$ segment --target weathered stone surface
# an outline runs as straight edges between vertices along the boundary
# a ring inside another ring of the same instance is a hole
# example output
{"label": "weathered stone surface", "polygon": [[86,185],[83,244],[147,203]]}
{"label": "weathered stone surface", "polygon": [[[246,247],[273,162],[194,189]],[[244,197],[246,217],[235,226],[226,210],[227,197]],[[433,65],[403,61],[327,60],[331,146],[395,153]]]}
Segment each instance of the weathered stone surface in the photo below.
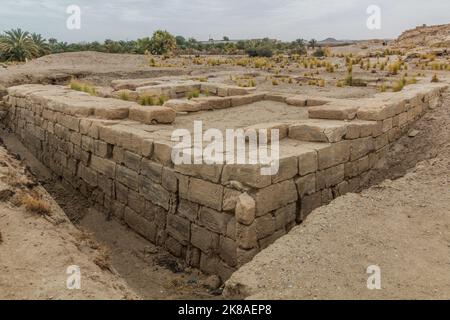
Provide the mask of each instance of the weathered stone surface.
{"label": "weathered stone surface", "polygon": [[225,211],[234,211],[236,207],[238,199],[241,194],[241,192],[230,188],[224,188],[223,204],[222,209]]}
{"label": "weathered stone surface", "polygon": [[258,165],[230,165],[232,164],[223,166],[222,178],[221,180],[223,184],[225,184],[233,181],[237,181],[248,186],[256,188],[263,188],[271,184],[271,176],[265,175],[261,175],[261,167]]}
{"label": "weathered stone surface", "polygon": [[203,252],[207,254],[211,253],[216,252],[219,246],[219,235],[195,224],[192,224],[191,237],[191,241],[192,245],[199,249]]}
{"label": "weathered stone surface", "polygon": [[374,150],[374,140],[371,136],[366,138],[356,139],[352,141],[351,140],[350,157],[350,161],[353,161],[362,157],[368,154],[372,151]]}
{"label": "weathered stone surface", "polygon": [[229,266],[234,267],[237,265],[237,258],[236,254],[237,250],[237,246],[235,241],[231,239],[230,239],[223,236],[220,237],[219,248],[219,255]]}
{"label": "weathered stone surface", "polygon": [[291,125],[289,129],[289,136],[290,138],[302,141],[319,142],[328,142],[332,143],[341,141],[347,132],[346,123],[337,121],[327,120],[308,120]]}
{"label": "weathered stone surface", "polygon": [[137,106],[129,108],[129,119],[147,124],[152,124],[156,123],[169,124],[174,121],[176,116],[176,112],[172,109],[167,107],[161,106]]}
{"label": "weathered stone surface", "polygon": [[261,216],[269,212],[280,208],[292,202],[297,201],[298,195],[296,187],[294,181],[288,180],[277,184],[275,184],[265,188],[258,191],[255,196],[256,206],[256,215]]}
{"label": "weathered stone surface", "polygon": [[333,186],[335,186],[342,182],[344,180],[345,172],[345,165],[343,164],[338,166],[327,169],[322,171],[318,171],[316,175],[317,181],[317,190],[321,190],[325,188],[329,188]]}
{"label": "weathered stone surface", "polygon": [[139,191],[144,197],[146,199],[150,201],[155,204],[160,206],[169,211],[170,203],[170,192],[163,188],[161,185],[154,182],[150,179],[143,176],[139,176],[138,182],[139,186]]}
{"label": "weathered stone surface", "polygon": [[300,199],[306,195],[310,195],[316,192],[316,174],[314,173],[298,178],[296,181],[297,188]]}
{"label": "weathered stone surface", "polygon": [[138,191],[139,189],[139,175],[134,171],[123,166],[118,165],[117,167],[116,165],[116,177],[117,181],[128,187],[133,190]]}
{"label": "weathered stone surface", "polygon": [[300,216],[299,218],[300,222],[305,221],[307,217],[314,209],[318,208],[322,205],[322,201],[321,192],[318,192],[312,195],[306,196],[302,199],[301,204]]}
{"label": "weathered stone surface", "polygon": [[147,159],[143,159],[141,165],[141,174],[147,177],[160,184],[162,183],[162,175],[163,167],[161,164],[151,161]]}
{"label": "weathered stone surface", "polygon": [[198,219],[199,205],[195,203],[182,199],[181,198],[178,208],[178,214],[181,216],[185,217],[191,221],[195,223]]}
{"label": "weathered stone surface", "polygon": [[256,223],[255,223],[250,226],[246,226],[239,224],[237,224],[236,232],[237,242],[238,246],[243,249],[245,250],[249,250],[258,247],[258,240],[257,236]]}
{"label": "weathered stone surface", "polygon": [[176,215],[169,215],[167,219],[167,231],[170,235],[183,244],[186,245],[188,244],[190,240],[191,230],[191,225],[190,221],[180,216]]}
{"label": "weathered stone surface", "polygon": [[205,207],[201,207],[199,211],[199,219],[200,223],[208,229],[216,233],[225,235],[227,230],[227,225],[232,216],[223,212],[221,212]]}
{"label": "weathered stone surface", "polygon": [[254,222],[256,215],[256,204],[254,199],[246,193],[245,193],[238,197],[235,214],[238,222],[244,225],[249,226]]}
{"label": "weathered stone surface", "polygon": [[274,233],[276,229],[275,217],[270,214],[268,214],[261,217],[257,218],[255,224],[256,222],[257,237],[258,239],[262,239]]}
{"label": "weathered stone surface", "polygon": [[298,174],[299,165],[298,164],[298,160],[297,156],[289,156],[283,157],[281,154],[279,161],[279,168],[278,172],[274,175],[272,177],[272,183],[276,183],[287,180],[292,178]]}
{"label": "weathered stone surface", "polygon": [[322,106],[312,107],[308,109],[309,117],[312,119],[324,119],[347,120],[351,120],[355,118],[358,107],[352,106],[351,105],[347,106],[337,105],[332,104],[328,104]]}
{"label": "weathered stone surface", "polygon": [[199,179],[191,178],[190,180],[188,194],[188,200],[198,203],[217,210],[222,210],[223,192],[223,186],[215,184]]}
{"label": "weathered stone surface", "polygon": [[300,152],[298,159],[299,169],[299,174],[302,176],[312,173],[316,172],[318,168],[318,159],[317,152],[316,150],[306,149],[301,149]]}
{"label": "weathered stone surface", "polygon": [[113,178],[115,177],[116,171],[116,165],[113,161],[98,157],[94,155],[91,157],[91,161],[90,165],[92,169],[108,177]]}
{"label": "weathered stone surface", "polygon": [[176,111],[177,112],[194,112],[199,111],[203,108],[201,104],[194,101],[188,100],[183,100],[173,99],[168,101],[164,104],[164,107],[170,108]]}
{"label": "weathered stone surface", "polygon": [[306,96],[292,96],[294,97],[289,97],[285,100],[287,104],[296,106],[301,107],[306,107],[306,103],[307,99]]}
{"label": "weathered stone surface", "polygon": [[349,141],[340,141],[342,142],[332,144],[325,148],[318,150],[318,170],[322,170],[344,163],[348,161],[350,156],[350,145]]}
{"label": "weathered stone surface", "polygon": [[155,224],[147,220],[126,206],[124,213],[124,219],[128,226],[134,230],[145,238],[155,243],[157,230]]}

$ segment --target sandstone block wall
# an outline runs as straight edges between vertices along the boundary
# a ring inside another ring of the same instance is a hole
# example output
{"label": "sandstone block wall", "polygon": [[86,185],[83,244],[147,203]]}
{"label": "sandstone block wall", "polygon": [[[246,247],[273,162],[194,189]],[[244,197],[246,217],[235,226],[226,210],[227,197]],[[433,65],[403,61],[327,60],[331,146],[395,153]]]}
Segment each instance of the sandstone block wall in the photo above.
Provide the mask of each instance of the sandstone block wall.
{"label": "sandstone block wall", "polygon": [[171,160],[172,144],[142,124],[128,119],[104,119],[92,113],[83,113],[73,100],[61,99],[62,92],[51,93],[51,88],[25,86],[10,88],[4,102],[8,107],[7,124],[33,153],[59,177],[86,196],[105,208],[110,214],[126,223],[134,230],[157,245],[164,246],[175,256],[183,258],[190,265],[209,273],[217,274],[225,281],[240,266],[251,260],[257,253],[285,234],[298,223],[302,222],[312,210],[331,201],[340,195],[357,190],[363,184],[369,172],[386,153],[388,145],[399,137],[417,119],[430,108],[439,107],[442,91],[446,89],[445,85],[419,85],[398,94],[380,95],[370,101],[318,101],[301,97],[274,95],[266,98],[278,101],[290,100],[291,107],[310,107],[310,116],[314,119],[278,124],[271,123],[266,126],[282,128],[289,152],[282,152],[279,173],[274,176],[261,176],[258,165],[209,165],[175,166]]}

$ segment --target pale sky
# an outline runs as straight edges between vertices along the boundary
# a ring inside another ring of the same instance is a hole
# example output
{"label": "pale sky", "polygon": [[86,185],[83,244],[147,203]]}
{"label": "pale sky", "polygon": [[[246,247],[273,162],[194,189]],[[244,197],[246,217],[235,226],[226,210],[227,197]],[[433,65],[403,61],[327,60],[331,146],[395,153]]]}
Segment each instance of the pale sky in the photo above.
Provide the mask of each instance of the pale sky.
{"label": "pale sky", "polygon": [[[61,41],[75,42],[111,39],[118,40],[129,40],[151,35],[155,29],[164,29],[174,34],[186,37],[194,37],[199,40],[206,40],[211,36],[215,39],[221,39],[224,35],[234,39],[242,39],[267,37],[288,40],[315,38],[319,40],[329,37],[342,39],[395,38],[404,30],[423,24],[439,24],[450,23],[450,0],[272,0],[80,0],[2,0],[0,12],[0,31],[19,27],[26,30],[43,34],[47,38],[54,37]],[[67,30],[66,23],[68,16],[66,10],[68,5],[78,5],[81,9],[81,30]],[[378,5],[381,9],[381,30],[369,30],[366,25],[368,15],[366,11],[369,5]]]}

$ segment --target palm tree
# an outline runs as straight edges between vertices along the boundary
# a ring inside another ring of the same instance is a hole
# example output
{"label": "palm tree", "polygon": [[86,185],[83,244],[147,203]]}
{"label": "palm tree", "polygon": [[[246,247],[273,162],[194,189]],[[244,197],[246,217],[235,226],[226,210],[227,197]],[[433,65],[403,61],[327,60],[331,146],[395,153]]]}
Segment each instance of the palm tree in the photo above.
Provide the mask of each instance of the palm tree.
{"label": "palm tree", "polygon": [[317,45],[317,40],[313,39],[311,39],[308,44],[310,48],[315,49],[315,48]]}
{"label": "palm tree", "polygon": [[25,61],[32,58],[37,56],[39,52],[39,49],[30,36],[29,32],[23,31],[20,29],[12,29],[14,30],[7,31],[0,38],[0,51],[8,60]]}
{"label": "palm tree", "polygon": [[37,47],[38,49],[38,54],[39,56],[43,56],[49,54],[51,51],[50,47],[46,40],[40,34],[32,33],[31,36],[31,38]]}

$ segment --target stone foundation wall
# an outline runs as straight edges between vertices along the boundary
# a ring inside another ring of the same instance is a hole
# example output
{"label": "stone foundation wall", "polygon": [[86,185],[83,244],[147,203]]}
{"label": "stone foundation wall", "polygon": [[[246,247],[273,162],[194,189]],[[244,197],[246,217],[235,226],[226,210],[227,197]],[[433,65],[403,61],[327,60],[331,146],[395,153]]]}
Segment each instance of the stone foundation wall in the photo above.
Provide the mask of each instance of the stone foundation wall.
{"label": "stone foundation wall", "polygon": [[[364,183],[368,174],[386,154],[388,146],[406,131],[410,125],[430,108],[439,107],[441,94],[446,85],[422,87],[391,96],[381,96],[374,105],[367,104],[353,110],[353,102],[340,101],[346,108],[335,107],[329,110],[335,101],[326,105],[312,103],[311,117],[320,118],[285,124],[286,137],[303,142],[289,154],[281,154],[280,170],[276,176],[260,176],[259,166],[241,165],[219,165],[175,166],[171,161],[172,144],[164,140],[158,140],[153,133],[141,129],[136,122],[88,117],[74,111],[76,107],[44,94],[45,89],[10,88],[4,102],[8,107],[7,124],[37,158],[68,184],[103,207],[112,215],[152,242],[168,249],[173,255],[183,258],[189,265],[219,276],[225,281],[240,266],[248,262],[260,251],[285,234],[298,223],[302,222],[312,210],[331,201],[340,195],[357,190]],[[279,95],[270,98],[278,101],[293,100],[304,107],[308,105],[307,100]]]}

